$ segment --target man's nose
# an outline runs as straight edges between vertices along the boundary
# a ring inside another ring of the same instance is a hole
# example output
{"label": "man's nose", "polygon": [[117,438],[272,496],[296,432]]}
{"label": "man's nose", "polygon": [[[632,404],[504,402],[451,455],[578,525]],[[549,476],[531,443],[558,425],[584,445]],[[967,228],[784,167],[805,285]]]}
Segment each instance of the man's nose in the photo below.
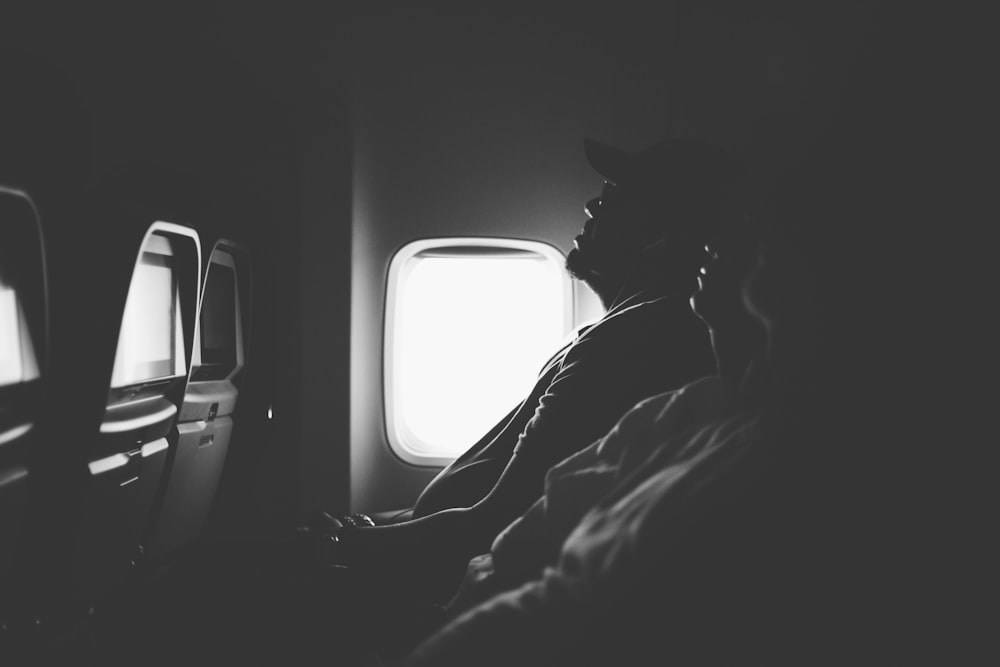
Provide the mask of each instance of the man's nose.
{"label": "man's nose", "polygon": [[600,207],[601,203],[600,198],[593,198],[586,203],[585,208],[585,213],[591,218],[597,217],[595,216]]}

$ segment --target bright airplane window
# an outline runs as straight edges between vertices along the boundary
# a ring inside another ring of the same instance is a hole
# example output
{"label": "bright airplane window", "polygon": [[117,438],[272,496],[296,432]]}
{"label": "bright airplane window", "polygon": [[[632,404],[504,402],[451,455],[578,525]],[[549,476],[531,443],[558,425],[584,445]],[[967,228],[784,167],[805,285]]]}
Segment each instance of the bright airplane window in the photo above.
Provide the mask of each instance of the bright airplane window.
{"label": "bright airplane window", "polygon": [[385,389],[387,425],[391,445],[402,458],[412,463],[435,465],[445,464],[473,444],[528,393],[543,363],[559,348],[572,326],[572,288],[563,268],[564,257],[551,246],[535,242],[493,239],[441,239],[413,242],[397,253],[390,267],[386,328]]}

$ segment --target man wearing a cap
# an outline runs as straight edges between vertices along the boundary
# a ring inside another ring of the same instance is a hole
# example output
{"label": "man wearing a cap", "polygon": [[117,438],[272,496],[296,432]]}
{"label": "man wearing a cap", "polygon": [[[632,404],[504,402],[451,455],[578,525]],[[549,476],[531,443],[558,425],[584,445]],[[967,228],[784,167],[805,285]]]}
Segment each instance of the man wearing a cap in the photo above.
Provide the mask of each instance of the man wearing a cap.
{"label": "man wearing a cap", "polygon": [[[379,634],[378,641],[405,647],[439,623],[441,607],[459,589],[471,558],[488,552],[497,535],[543,496],[548,469],[603,438],[622,416],[643,399],[674,390],[716,371],[708,330],[688,303],[697,286],[698,271],[710,258],[704,247],[724,219],[729,218],[737,169],[724,153],[708,143],[689,140],[664,141],[638,153],[628,153],[588,139],[584,145],[588,161],[607,180],[600,195],[586,203],[587,220],[567,259],[567,270],[594,290],[608,311],[550,359],[525,400],[427,486],[407,519],[373,525],[356,515],[321,523],[301,542],[275,556],[280,581],[245,587],[244,567],[210,568],[209,584],[224,591],[210,596],[224,605],[227,622],[245,640],[245,627],[266,627],[266,637],[296,637],[294,646],[308,646],[306,627],[339,628],[348,650],[372,641],[371,632]],[[317,536],[324,563],[349,567],[309,569]],[[256,572],[251,558],[242,562]]]}
{"label": "man wearing a cap", "polygon": [[588,218],[567,259],[567,270],[594,290],[608,311],[598,322],[584,329],[546,364],[528,398],[479,441],[444,470],[422,492],[408,520],[386,525],[345,527],[333,520],[336,543],[332,553],[336,562],[400,576],[399,586],[414,583],[413,571],[422,573],[417,581],[431,597],[451,594],[471,557],[486,552],[497,534],[541,497],[548,468],[601,438],[636,402],[714,373],[714,360],[706,326],[690,311],[689,298],[696,289],[698,269],[708,258],[703,248],[730,209],[737,171],[732,161],[720,150],[704,141],[670,140],[633,154],[587,139],[584,147],[589,162],[606,180],[602,193],[585,205]]}
{"label": "man wearing a cap", "polygon": [[[710,329],[718,372],[677,389],[639,401],[604,437],[552,467],[546,475],[545,492],[530,509],[500,532],[488,553],[472,558],[460,590],[447,606],[446,623],[403,661],[402,665],[503,664],[606,664],[612,661],[606,654],[596,658],[586,650],[573,660],[571,646],[607,647],[610,627],[645,615],[659,622],[657,610],[634,604],[635,592],[604,585],[606,581],[652,582],[649,570],[658,568],[657,556],[642,559],[642,551],[655,552],[662,516],[651,517],[644,505],[662,501],[690,512],[683,498],[696,495],[689,490],[712,481],[717,469],[729,466],[733,453],[758,436],[769,389],[759,376],[766,365],[766,329],[744,304],[744,285],[757,264],[759,240],[755,227],[735,220],[709,242],[712,259],[704,269],[690,306]],[[698,480],[661,501],[659,496],[676,480],[696,476]],[[685,570],[674,568],[682,579]]]}

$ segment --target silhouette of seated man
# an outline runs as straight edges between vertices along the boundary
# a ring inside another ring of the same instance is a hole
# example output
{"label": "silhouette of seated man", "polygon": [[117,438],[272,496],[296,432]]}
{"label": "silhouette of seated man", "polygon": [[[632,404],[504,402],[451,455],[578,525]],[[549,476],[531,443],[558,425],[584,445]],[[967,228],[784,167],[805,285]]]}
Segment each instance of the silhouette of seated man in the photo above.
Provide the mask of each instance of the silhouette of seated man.
{"label": "silhouette of seated man", "polygon": [[[756,263],[758,239],[756,227],[747,220],[735,216],[724,221],[719,232],[709,242],[696,293],[690,298],[690,307],[709,329],[718,373],[698,379],[679,389],[641,400],[606,435],[552,467],[547,473],[545,493],[530,509],[504,529],[493,542],[490,552],[472,559],[456,596],[448,603],[444,614],[418,619],[409,642],[442,621],[442,616],[452,618],[497,594],[523,585],[557,564],[561,546],[580,521],[600,500],[637,470],[673,437],[683,441],[689,428],[724,417],[752,410],[759,400],[758,392],[748,380],[747,370],[752,363],[761,364],[764,350],[764,329],[743,304],[742,287],[748,273]],[[399,645],[380,647],[390,653],[401,650]]]}
{"label": "silhouette of seated man", "polygon": [[[529,396],[489,433],[433,479],[415,503],[410,520],[379,526],[352,526],[339,534],[333,557],[339,562],[374,570],[387,577],[400,572],[398,584],[427,586],[427,596],[448,599],[471,556],[484,552],[500,530],[527,509],[543,493],[546,470],[602,435],[638,400],[679,386],[715,371],[707,329],[687,306],[704,256],[703,247],[725,217],[733,214],[740,175],[736,163],[719,149],[704,141],[684,139],[663,142],[634,154],[591,140],[585,141],[585,153],[592,166],[607,179],[601,195],[586,203],[588,218],[567,259],[567,270],[594,290],[608,311],[600,320],[585,329],[546,364]],[[416,581],[409,573],[420,572]]]}
{"label": "silhouette of seated man", "polygon": [[490,553],[473,558],[459,592],[447,606],[451,616],[496,593],[540,576],[545,568],[556,565],[561,545],[581,520],[599,501],[669,443],[683,442],[690,428],[761,407],[760,386],[748,370],[752,364],[763,364],[764,328],[743,304],[742,286],[757,260],[758,238],[749,220],[729,220],[705,248],[710,256],[698,279],[699,289],[691,298],[691,309],[704,321],[709,330],[718,373],[695,381],[675,390],[639,401],[604,437],[552,467],[546,475],[546,492],[528,511],[503,530],[494,541]]}
{"label": "silhouette of seated man", "polygon": [[[644,401],[626,414],[605,438],[554,467],[548,474],[545,495],[498,536],[489,555],[473,559],[458,594],[449,605],[449,621],[397,664],[401,666],[648,664],[650,660],[688,664],[802,664],[835,651],[850,651],[851,616],[844,614],[844,596],[858,592],[851,560],[840,556],[858,547],[844,537],[853,535],[851,482],[858,460],[840,455],[841,438],[852,422],[850,379],[843,377],[840,332],[858,324],[849,317],[856,305],[838,272],[851,257],[842,244],[817,242],[815,223],[802,214],[830,205],[830,172],[814,170],[796,197],[800,206],[778,216],[755,262],[744,250],[716,251],[717,263],[707,269],[694,307],[710,323],[720,374]],[[744,287],[747,312],[764,328],[764,346],[745,315],[724,317],[722,283],[732,281],[749,264],[753,265]]]}

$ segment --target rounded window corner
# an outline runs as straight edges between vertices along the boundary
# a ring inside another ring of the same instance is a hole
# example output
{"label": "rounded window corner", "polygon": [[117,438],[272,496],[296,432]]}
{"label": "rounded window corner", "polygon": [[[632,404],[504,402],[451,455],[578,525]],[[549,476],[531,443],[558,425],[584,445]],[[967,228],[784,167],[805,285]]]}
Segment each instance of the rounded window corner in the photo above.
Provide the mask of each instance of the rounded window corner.
{"label": "rounded window corner", "polygon": [[532,385],[541,366],[573,328],[575,301],[572,283],[564,268],[565,257],[549,243],[519,239],[472,237],[419,239],[399,248],[389,263],[385,309],[383,348],[383,397],[385,430],[390,450],[406,464],[436,467],[447,465],[489,430]]}

